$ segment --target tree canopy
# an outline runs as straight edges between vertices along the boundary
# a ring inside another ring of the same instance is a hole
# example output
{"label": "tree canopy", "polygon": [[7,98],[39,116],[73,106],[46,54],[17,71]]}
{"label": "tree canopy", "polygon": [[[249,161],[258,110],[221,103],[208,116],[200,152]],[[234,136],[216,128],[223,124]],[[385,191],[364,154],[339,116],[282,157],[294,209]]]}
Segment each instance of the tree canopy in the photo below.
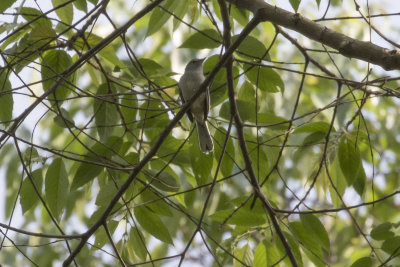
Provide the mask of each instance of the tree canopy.
{"label": "tree canopy", "polygon": [[[141,0],[135,1],[81,0],[22,1],[2,0],[0,6],[0,204],[0,266],[202,266],[400,266],[399,195],[399,161],[400,151],[399,118],[400,58],[399,13],[392,13],[397,4],[391,1],[331,0],[297,0],[281,1],[247,0]],[[208,122],[214,144],[214,152],[202,153],[199,147],[196,127],[185,115],[196,98],[208,89],[211,95]],[[205,56],[203,70],[206,78],[189,101],[182,105],[177,84],[188,61]]]}

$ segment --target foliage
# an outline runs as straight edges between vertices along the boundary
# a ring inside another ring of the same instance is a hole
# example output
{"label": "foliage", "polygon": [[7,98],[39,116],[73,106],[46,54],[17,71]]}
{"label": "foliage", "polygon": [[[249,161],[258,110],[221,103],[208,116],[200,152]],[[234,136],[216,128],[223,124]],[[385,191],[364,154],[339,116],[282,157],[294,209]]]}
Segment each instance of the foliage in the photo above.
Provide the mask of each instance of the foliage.
{"label": "foliage", "polygon": [[[399,75],[398,70],[390,72],[360,60],[355,60],[317,42],[268,22],[261,22],[247,36],[243,33],[254,14],[223,1],[171,0],[159,1],[53,0],[46,5],[8,0],[0,3],[2,23],[0,27],[0,150],[2,191],[0,263],[4,266],[50,266],[59,264],[69,257],[78,266],[108,266],[140,264],[149,266],[197,264],[203,266],[292,266],[294,261],[300,266],[372,266],[399,265],[400,238],[398,209],[399,165]],[[379,2],[355,6],[353,1],[290,0],[286,7],[276,0],[278,6],[314,19],[319,23],[360,40],[375,38],[371,31],[385,37],[399,29],[388,16],[390,8]],[[212,75],[209,123],[215,146],[213,153],[204,154],[200,151],[195,128],[184,115],[178,91],[177,84],[187,62],[197,56],[207,56],[204,66],[205,75]],[[234,51],[232,72],[228,61],[219,65],[227,51],[228,38],[232,44],[239,43]],[[225,35],[223,2],[229,7],[230,39]],[[393,39],[383,45],[398,50],[400,41]],[[384,23],[390,25],[381,32],[375,27]],[[367,17],[368,12],[381,16]]]}

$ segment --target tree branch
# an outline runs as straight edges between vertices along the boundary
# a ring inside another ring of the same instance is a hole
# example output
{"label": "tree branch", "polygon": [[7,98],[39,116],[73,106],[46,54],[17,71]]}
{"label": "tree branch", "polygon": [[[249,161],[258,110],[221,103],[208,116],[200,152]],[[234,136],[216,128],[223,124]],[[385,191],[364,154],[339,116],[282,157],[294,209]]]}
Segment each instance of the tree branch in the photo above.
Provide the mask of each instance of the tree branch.
{"label": "tree branch", "polygon": [[[295,257],[293,251],[280,226],[276,215],[274,209],[269,201],[263,193],[255,175],[246,142],[243,124],[236,103],[233,80],[233,59],[230,55],[225,66],[227,81],[231,115],[235,121],[239,143],[245,164],[246,170],[249,174],[250,182],[253,188],[255,195],[260,198],[264,209],[268,214],[275,230],[279,238],[282,243],[292,265],[295,267],[299,266]],[[224,30],[224,46],[229,47],[231,42],[231,38],[230,34],[231,30],[227,8],[223,0],[218,0],[220,7],[223,20]],[[256,19],[258,16],[255,16]]]}
{"label": "tree branch", "polygon": [[[225,52],[203,82],[199,87],[194,95],[183,105],[181,109],[176,115],[168,124],[164,129],[160,136],[149,151],[131,172],[127,180],[123,183],[118,191],[110,201],[107,207],[104,211],[102,215],[86,232],[81,235],[81,240],[74,250],[63,263],[64,267],[68,266],[71,262],[81,250],[86,243],[86,242],[90,237],[99,227],[103,225],[109,215],[112,211],[115,205],[126,191],[142,169],[155,155],[162,144],[175,126],[193,103],[206,89],[219,71],[224,65],[232,54],[238,48],[240,44],[260,22],[258,16],[255,16],[242,31],[238,37]],[[152,2],[146,9],[157,5],[157,4],[163,0],[157,0],[156,2]]]}
{"label": "tree branch", "polygon": [[261,20],[268,21],[273,23],[295,31],[315,41],[335,49],[344,56],[351,58],[356,58],[382,67],[383,69],[388,70],[400,69],[400,51],[387,49],[368,42],[357,40],[343,34],[335,31],[306,18],[300,14],[290,12],[275,6],[270,5],[262,0],[227,0],[225,1],[235,4],[238,8],[246,9],[254,13],[258,12]]}

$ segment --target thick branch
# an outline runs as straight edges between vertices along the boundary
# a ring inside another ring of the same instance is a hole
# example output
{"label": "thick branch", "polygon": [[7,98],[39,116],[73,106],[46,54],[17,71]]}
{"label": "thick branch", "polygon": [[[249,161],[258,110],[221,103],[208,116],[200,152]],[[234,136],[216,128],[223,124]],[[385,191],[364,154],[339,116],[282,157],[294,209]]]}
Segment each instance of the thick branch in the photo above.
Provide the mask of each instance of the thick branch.
{"label": "thick branch", "polygon": [[225,0],[234,4],[240,8],[246,9],[254,13],[258,11],[261,19],[265,21],[269,21],[273,23],[295,31],[311,39],[338,50],[341,55],[351,58],[356,58],[380,66],[386,70],[400,69],[400,51],[387,49],[368,42],[357,40],[335,31],[308,19],[301,15],[293,13],[269,4],[261,0]]}

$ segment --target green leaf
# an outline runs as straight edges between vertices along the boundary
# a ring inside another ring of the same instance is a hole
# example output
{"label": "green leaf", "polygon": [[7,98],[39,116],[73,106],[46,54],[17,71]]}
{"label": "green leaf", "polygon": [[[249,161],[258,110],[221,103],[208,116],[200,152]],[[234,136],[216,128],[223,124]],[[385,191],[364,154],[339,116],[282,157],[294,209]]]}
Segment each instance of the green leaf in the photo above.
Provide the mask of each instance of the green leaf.
{"label": "green leaf", "polygon": [[289,223],[289,228],[290,226],[291,231],[296,237],[303,245],[304,246],[303,251],[316,266],[326,266],[324,262],[323,261],[324,257],[320,242],[316,238],[315,240],[314,235],[310,235],[307,229],[304,228],[303,224],[297,221],[296,221]]}
{"label": "green leaf", "polygon": [[175,192],[179,191],[180,187],[179,183],[176,180],[171,174],[163,170],[160,174],[158,171],[154,170],[145,170],[144,172],[144,176],[148,181],[151,185],[162,191],[171,192]]}
{"label": "green leaf", "polygon": [[372,267],[372,261],[370,257],[362,257],[364,258],[360,258],[351,265],[351,267]]}
{"label": "green leaf", "polygon": [[[69,67],[72,63],[72,59],[65,51],[61,50],[50,50],[45,52],[41,63],[41,71],[43,90],[47,91],[59,77],[59,75]],[[63,77],[64,79],[56,89],[55,92],[55,98],[54,97],[54,93],[48,96],[49,99],[52,100],[56,99],[60,101],[64,100],[74,89],[70,83],[74,83],[74,77],[75,76],[71,75],[67,77]]]}
{"label": "green leaf", "polygon": [[135,254],[138,257],[143,261],[145,261],[147,256],[146,241],[143,234],[141,233],[139,229],[135,227],[131,227],[129,234],[128,241],[127,240],[128,247],[127,245],[129,255],[130,255],[133,259]]}
{"label": "green leaf", "polygon": [[173,244],[173,242],[169,232],[167,228],[158,216],[152,212],[147,208],[142,206],[139,206],[134,208],[134,214],[141,227],[156,238],[163,242],[170,244]]}
{"label": "green leaf", "polygon": [[370,234],[373,239],[378,240],[385,240],[393,237],[394,235],[395,234],[391,231],[390,231],[393,225],[393,224],[389,222],[385,222],[373,228]]}
{"label": "green leaf", "polygon": [[260,242],[256,248],[254,253],[254,257],[253,266],[257,267],[258,266],[269,266],[271,265],[267,264],[267,251],[266,244],[263,243],[265,242]]}
{"label": "green leaf", "polygon": [[[96,45],[103,40],[103,38],[92,33],[85,33],[85,39],[81,38],[82,37],[78,38],[74,44],[76,48],[76,49],[86,51],[90,48],[94,47]],[[101,57],[103,59],[107,62],[112,65],[113,68],[117,66],[122,69],[126,67],[125,66],[119,59],[116,54],[116,52],[113,46],[111,45],[107,45],[98,53]]]}
{"label": "green leaf", "polygon": [[[179,6],[180,2],[179,0],[169,0],[164,3],[163,8],[157,7],[152,11],[148,25],[148,28],[146,33],[146,37],[151,35],[159,31],[160,28],[165,25],[168,20],[175,9]],[[165,9],[169,11],[167,11],[163,10]]]}
{"label": "green leaf", "polygon": [[[29,177],[25,177],[22,183],[20,194],[20,201],[24,215],[29,209],[34,208],[39,201],[39,198],[33,186],[30,178]],[[42,189],[43,179],[42,173],[42,169],[38,169],[34,171],[30,174],[30,175],[35,186],[39,193],[41,193]]]}
{"label": "green leaf", "polygon": [[[96,143],[89,149],[94,152],[89,152],[85,155],[85,159],[95,162],[101,162],[105,159],[102,158],[108,159],[115,155],[120,150],[122,143],[122,139],[116,136],[112,136],[104,143]],[[76,172],[71,186],[71,190],[74,190],[84,185],[92,180],[99,175],[103,171],[103,167],[99,165],[87,163],[82,162],[77,164],[79,164]]]}
{"label": "green leaf", "polygon": [[173,24],[173,31],[175,31],[179,26],[181,22],[181,21],[176,18],[178,18],[183,19],[187,11],[188,11],[189,5],[191,1],[180,1],[178,0],[179,4],[175,7],[174,13],[176,17],[174,17]]}
{"label": "green leaf", "polygon": [[[324,122],[312,122],[310,123],[309,123],[302,125],[294,130],[293,133],[301,133],[318,132],[327,133],[331,124]],[[334,131],[334,128],[332,128],[332,131]]]}
{"label": "green leaf", "polygon": [[[253,67],[248,71],[246,72],[246,76],[251,83],[256,86],[263,91],[271,93],[279,92],[283,92],[284,90],[284,84],[281,78],[278,73],[273,70],[272,68],[266,67]],[[245,69],[249,69],[249,65],[245,64]]]}
{"label": "green leaf", "polygon": [[216,48],[220,46],[221,44],[221,38],[217,32],[213,29],[206,29],[199,32],[197,32],[193,34],[181,44],[180,48],[202,49],[208,48],[209,49]]}
{"label": "green leaf", "polygon": [[126,127],[131,130],[135,130],[136,126],[137,119],[136,119],[138,107],[138,101],[136,96],[134,95],[128,95],[123,97],[121,101],[121,105],[120,109],[122,113]]}
{"label": "green leaf", "polygon": [[3,0],[1,1],[0,2],[0,13],[3,12],[10,7],[11,7],[14,2],[16,2],[16,0]]}
{"label": "green leaf", "polygon": [[396,250],[398,254],[399,253],[400,245],[400,236],[396,236],[385,240],[382,245],[382,250],[389,254],[393,254]]}
{"label": "green leaf", "polygon": [[76,172],[71,186],[71,190],[75,190],[80,187],[84,185],[92,180],[96,177],[102,172],[103,168],[104,167],[92,164],[85,163],[81,162],[83,163],[80,163],[78,168]]}
{"label": "green leaf", "polygon": [[[343,196],[346,186],[346,181],[340,169],[339,162],[338,158],[336,156],[335,158],[331,165],[329,169],[332,181],[332,182],[338,191],[341,197],[342,196]],[[338,208],[342,206],[342,202],[335,189],[330,183],[329,186],[329,190],[333,204],[335,208]]]}
{"label": "green leaf", "polygon": [[230,8],[231,15],[240,25],[245,26],[248,24],[249,20],[249,12],[246,10],[241,8],[237,8],[237,6],[235,5],[231,5]]}
{"label": "green leaf", "polygon": [[61,115],[57,115],[54,119],[54,123],[58,125],[59,127],[64,128],[71,128],[75,127],[75,124],[73,119],[68,110],[65,109],[61,107],[60,110]]}
{"label": "green leaf", "polygon": [[145,204],[145,206],[158,215],[167,216],[171,217],[173,215],[171,211],[170,206],[166,203],[164,199],[160,199],[160,196],[158,196],[149,189],[146,189],[140,194],[141,198]]}
{"label": "green leaf", "polygon": [[[19,11],[22,15],[22,16],[33,28],[39,26],[45,27],[48,28],[52,28],[52,24],[50,20],[45,16],[44,16],[42,12],[34,8],[26,7],[21,7],[19,10]],[[37,20],[33,21],[35,22],[30,22],[35,19]],[[41,17],[37,19],[36,18],[38,17]]]}
{"label": "green leaf", "polygon": [[[241,43],[235,52],[239,52],[239,54],[252,58],[261,59],[268,58],[267,50],[263,43],[259,41],[259,40],[252,36],[247,36]],[[239,35],[234,35],[236,36],[232,36],[232,42],[235,42]]]}
{"label": "green leaf", "polygon": [[[241,262],[245,263],[247,266],[251,266],[253,264],[253,260],[254,256],[251,248],[248,243],[241,248],[237,249],[235,249],[234,253],[235,257],[233,263],[234,263],[234,267],[242,267],[243,265]],[[241,261],[240,263],[236,258],[240,259]]]}
{"label": "green leaf", "polygon": [[[111,242],[110,241],[106,232],[103,226],[97,230],[95,236],[96,234],[95,243],[94,241],[95,246],[92,246],[92,250],[97,250],[101,248],[109,242]],[[111,221],[107,223],[107,225],[110,235],[112,236],[119,223],[118,221],[111,220]]]}
{"label": "green leaf", "polygon": [[36,45],[39,46],[43,45],[55,39],[57,36],[56,32],[50,27],[44,25],[40,25],[33,28],[29,35],[29,40],[34,41],[38,42],[37,43]]}
{"label": "green leaf", "polygon": [[86,13],[87,13],[87,4],[86,0],[75,0],[73,3],[76,8]]}
{"label": "green leaf", "polygon": [[141,101],[144,103],[140,106],[139,115],[140,120],[137,125],[138,128],[144,128],[146,137],[147,137],[152,145],[158,139],[160,134],[162,130],[163,130],[170,120],[164,106],[158,101],[150,101],[150,103],[147,101]]}
{"label": "green leaf", "polygon": [[46,173],[45,180],[45,187],[46,199],[50,209],[56,218],[60,218],[64,209],[66,205],[69,189],[68,173],[63,162],[61,158],[56,158],[49,167]]}
{"label": "green leaf", "polygon": [[103,207],[107,207],[110,202],[110,200],[114,197],[118,190],[113,182],[111,182],[106,184],[105,184],[102,186],[101,187],[98,194],[97,195],[95,203],[98,206]]}
{"label": "green leaf", "polygon": [[212,175],[211,171],[213,166],[213,152],[206,154],[201,152],[198,141],[198,134],[196,129],[192,134],[189,139],[191,144],[190,149],[190,157],[192,169],[196,180],[198,185],[202,185],[207,183],[212,180],[211,174]]}
{"label": "green leaf", "polygon": [[302,223],[308,234],[312,235],[318,240],[324,250],[325,249],[328,253],[330,249],[330,243],[328,234],[326,230],[323,225],[317,217],[312,214],[301,214],[300,217]]}
{"label": "green leaf", "polygon": [[136,68],[132,68],[131,72],[135,77],[140,78],[145,78],[144,82],[146,83],[148,82],[148,78],[159,78],[169,76],[172,74],[169,68],[165,68],[154,60],[147,58],[139,58],[139,63],[141,67],[141,71],[139,72]]}
{"label": "green leaf", "polygon": [[296,13],[298,10],[298,8],[300,4],[301,0],[289,0],[291,5],[293,8]]}
{"label": "green leaf", "polygon": [[55,9],[56,7],[55,11],[58,17],[65,23],[70,25],[71,23],[72,25],[73,17],[73,8],[72,3],[67,4],[62,7],[58,8],[57,7],[67,2],[69,2],[69,0],[52,0],[52,2]]}
{"label": "green leaf", "polygon": [[100,155],[100,156],[108,159],[112,157],[113,156],[117,155],[122,145],[122,139],[118,136],[112,136],[104,143],[98,142],[94,144],[91,148],[91,151],[85,156],[94,161],[98,160],[98,156]]}
{"label": "green leaf", "polygon": [[356,146],[353,140],[343,136],[340,141],[339,146],[339,160],[341,169],[346,179],[349,186],[353,184],[359,174],[360,169],[362,168],[360,150],[359,152],[358,146]]}
{"label": "green leaf", "polygon": [[115,90],[112,86],[108,87],[108,84],[104,83],[99,86],[96,94],[97,96],[94,100],[93,110],[95,118],[95,123],[97,127],[97,131],[101,140],[104,141],[108,139],[112,134],[115,127],[118,122],[118,112],[116,106],[116,100],[109,94],[114,94]]}
{"label": "green leaf", "polygon": [[234,209],[224,210],[220,210],[209,216],[212,220],[222,223],[222,222],[226,221],[226,224],[229,224],[241,226],[258,226],[266,223],[266,217],[262,214],[256,213],[252,211],[242,208],[234,212]]}
{"label": "green leaf", "polygon": [[353,184],[353,186],[357,193],[362,197],[365,191],[366,179],[367,179],[366,176],[364,169],[361,164],[361,167],[355,180]]}
{"label": "green leaf", "polygon": [[[235,158],[235,148],[231,137],[228,137],[228,140],[224,156],[221,163],[221,170],[222,174],[226,177],[227,176],[232,175],[233,167],[233,162]],[[224,128],[220,127],[220,128],[216,130],[214,135],[215,145],[214,143],[215,149],[214,156],[218,163],[220,156],[221,158],[222,150],[225,141],[227,132]]]}
{"label": "green leaf", "polygon": [[321,141],[321,140],[325,139],[326,135],[325,133],[321,132],[313,132],[305,137],[301,145],[303,146],[299,148],[301,149],[303,148],[306,146],[307,146],[320,143]]}
{"label": "green leaf", "polygon": [[254,263],[253,266],[255,267],[268,266],[278,266],[280,265],[275,265],[279,262],[280,262],[282,257],[279,252],[276,245],[267,240],[262,240],[264,241],[260,242],[255,251],[254,259]]}
{"label": "green leaf", "polygon": [[[294,239],[294,237],[289,233],[285,231],[283,232],[286,238],[287,239],[293,253],[300,267],[303,267],[303,264],[302,255],[299,248],[300,245],[298,241]],[[281,241],[279,239],[278,244],[282,249],[282,254],[285,255],[286,253],[286,252]]]}
{"label": "green leaf", "polygon": [[[249,101],[245,101],[241,99],[236,99],[236,103],[239,114],[242,120],[254,123],[271,124],[276,123],[280,123],[286,121],[286,119],[281,117],[277,116],[271,112],[269,113],[260,113],[255,109],[255,105]],[[231,116],[230,111],[230,102],[226,102],[222,104],[219,114],[221,117],[229,121]],[[283,124],[278,127],[287,129],[286,123],[282,123]]]}
{"label": "green leaf", "polygon": [[13,106],[14,106],[13,96],[11,91],[11,84],[8,78],[7,72],[5,68],[0,68],[0,105],[1,109],[0,116],[0,125],[8,125],[12,119]]}

